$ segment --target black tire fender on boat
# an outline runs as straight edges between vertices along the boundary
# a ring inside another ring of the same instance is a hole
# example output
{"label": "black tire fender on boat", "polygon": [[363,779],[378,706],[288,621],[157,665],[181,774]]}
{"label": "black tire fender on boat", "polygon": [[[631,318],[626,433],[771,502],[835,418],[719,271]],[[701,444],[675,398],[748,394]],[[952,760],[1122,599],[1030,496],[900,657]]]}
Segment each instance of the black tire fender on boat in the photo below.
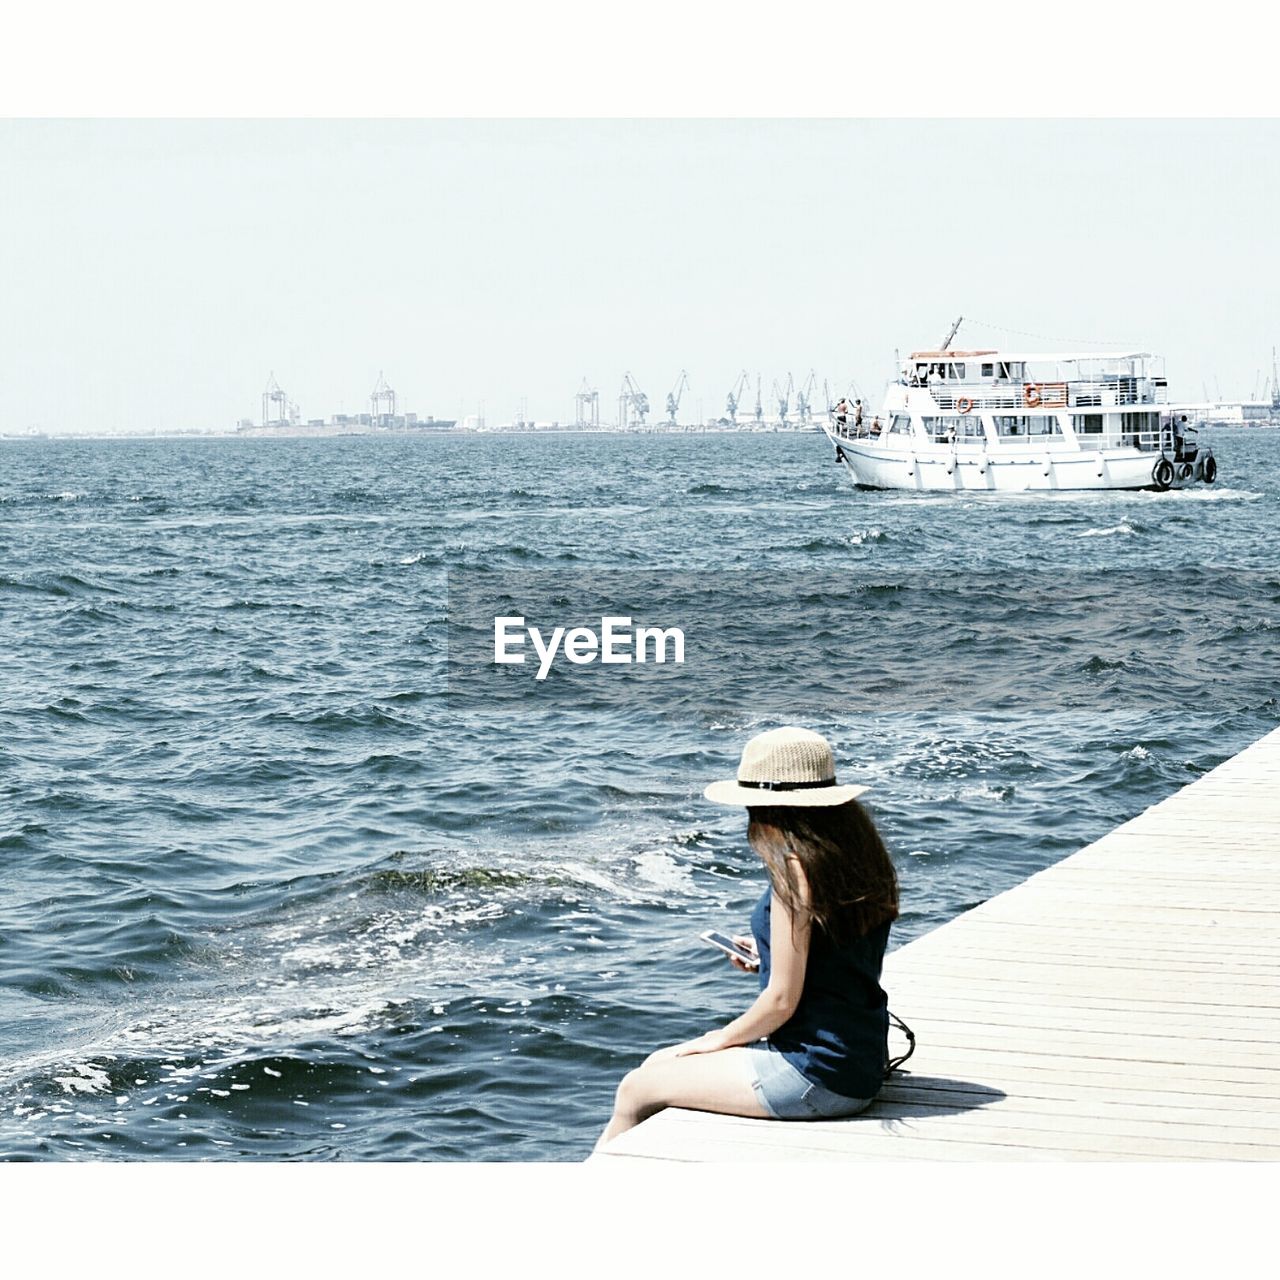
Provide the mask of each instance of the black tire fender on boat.
{"label": "black tire fender on boat", "polygon": [[1170,486],[1174,478],[1174,471],[1172,463],[1166,458],[1162,457],[1155,464],[1152,471],[1152,482],[1159,491],[1166,491]]}
{"label": "black tire fender on boat", "polygon": [[1185,481],[1190,478],[1193,472],[1193,466],[1189,463],[1183,463],[1179,469],[1179,478]]}
{"label": "black tire fender on boat", "polygon": [[1202,472],[1202,478],[1205,483],[1210,484],[1214,483],[1217,475],[1217,470],[1216,461],[1212,454],[1208,454],[1203,461]]}
{"label": "black tire fender on boat", "polygon": [[837,465],[839,465],[845,461],[845,455],[841,446],[837,444],[835,448],[835,456],[834,460]]}

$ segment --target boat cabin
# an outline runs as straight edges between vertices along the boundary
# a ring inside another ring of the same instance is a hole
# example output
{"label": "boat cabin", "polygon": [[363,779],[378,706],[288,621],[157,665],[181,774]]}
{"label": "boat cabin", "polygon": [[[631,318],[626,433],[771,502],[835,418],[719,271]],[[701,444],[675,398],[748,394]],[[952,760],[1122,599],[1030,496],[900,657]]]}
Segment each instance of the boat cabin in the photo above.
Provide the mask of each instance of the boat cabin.
{"label": "boat cabin", "polygon": [[1162,359],[1145,352],[1047,354],[990,350],[916,351],[903,363],[897,383],[890,385],[883,415],[861,424],[859,433],[878,437],[913,436],[931,443],[998,447],[1043,446],[1060,442],[1068,448],[1095,449],[1122,447],[1156,450],[1173,449],[1175,436],[1190,441],[1195,434],[1186,414],[1169,405]]}

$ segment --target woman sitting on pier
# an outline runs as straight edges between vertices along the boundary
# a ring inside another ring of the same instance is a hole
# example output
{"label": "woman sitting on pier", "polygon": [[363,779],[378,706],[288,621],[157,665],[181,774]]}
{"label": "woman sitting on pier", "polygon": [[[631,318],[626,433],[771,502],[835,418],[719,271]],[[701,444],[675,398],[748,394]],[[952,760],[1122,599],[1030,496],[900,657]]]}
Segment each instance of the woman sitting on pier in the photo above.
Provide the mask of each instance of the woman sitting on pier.
{"label": "woman sitting on pier", "polygon": [[816,732],[788,727],[761,734],[746,743],[736,780],[713,783],[705,790],[708,800],[748,808],[748,843],[765,864],[770,883],[750,917],[753,938],[734,939],[758,957],[756,965],[729,958],[744,973],[759,969],[760,991],[751,1007],[727,1025],[688,1042],[661,1049],[624,1077],[617,1091],[613,1115],[596,1146],[602,1145],[669,1105],[761,1119],[816,1119],[857,1114],[873,1100],[887,1072],[888,1001],[878,982],[890,926],[898,914],[898,888],[894,866],[876,829],[856,798],[866,787],[837,784],[830,744]]}

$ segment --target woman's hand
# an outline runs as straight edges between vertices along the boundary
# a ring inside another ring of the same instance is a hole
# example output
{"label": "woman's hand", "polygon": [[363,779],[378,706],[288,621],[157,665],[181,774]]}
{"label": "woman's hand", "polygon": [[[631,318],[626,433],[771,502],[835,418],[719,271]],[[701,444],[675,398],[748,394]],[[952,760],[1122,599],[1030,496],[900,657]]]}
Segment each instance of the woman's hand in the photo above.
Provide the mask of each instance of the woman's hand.
{"label": "woman's hand", "polygon": [[759,971],[759,962],[757,948],[753,937],[736,935],[731,939],[737,945],[749,951],[755,959],[753,963],[749,963],[732,954],[729,959],[732,966],[742,972],[755,974]]}
{"label": "woman's hand", "polygon": [[676,1046],[674,1052],[674,1056],[678,1057],[719,1051],[732,1046],[732,1042],[724,1035],[723,1031],[717,1030],[705,1034],[695,1039]]}

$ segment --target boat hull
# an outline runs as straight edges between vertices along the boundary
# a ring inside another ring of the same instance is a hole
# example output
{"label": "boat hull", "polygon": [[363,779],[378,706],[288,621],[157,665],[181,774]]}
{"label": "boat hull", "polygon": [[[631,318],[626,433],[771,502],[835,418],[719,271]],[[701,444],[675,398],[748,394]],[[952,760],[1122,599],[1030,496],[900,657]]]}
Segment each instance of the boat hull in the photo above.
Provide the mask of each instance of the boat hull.
{"label": "boat hull", "polygon": [[824,428],[837,456],[858,485],[871,488],[940,492],[1008,492],[1126,490],[1186,487],[1202,481],[1203,453],[1196,463],[1177,464],[1169,486],[1156,485],[1153,472],[1160,455],[1130,448],[1076,451],[1033,449],[989,452],[980,448],[913,448],[895,443],[849,439]]}

